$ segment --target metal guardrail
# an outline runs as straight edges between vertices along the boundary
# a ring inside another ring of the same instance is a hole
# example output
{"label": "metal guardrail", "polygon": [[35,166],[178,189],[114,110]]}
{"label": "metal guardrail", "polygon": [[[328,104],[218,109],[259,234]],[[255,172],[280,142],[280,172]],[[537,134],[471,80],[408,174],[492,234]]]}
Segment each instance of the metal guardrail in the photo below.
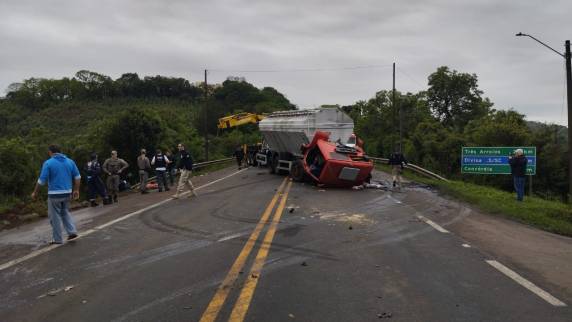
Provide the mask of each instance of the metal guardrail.
{"label": "metal guardrail", "polygon": [[[448,182],[449,181],[445,178],[435,173],[421,167],[414,164],[409,163],[404,167],[411,170],[424,176]],[[386,158],[381,158],[371,157],[367,157],[372,160],[376,163],[383,163],[387,164],[390,160]]]}
{"label": "metal guardrail", "polygon": [[[207,161],[199,163],[197,163],[193,165],[193,169],[196,169],[216,164],[219,164],[232,161],[236,159],[231,157],[229,158],[221,159],[217,160]],[[138,188],[140,184],[141,183],[137,183],[137,184],[131,186],[131,190]],[[156,179],[156,175],[147,179],[147,182],[149,182]]]}

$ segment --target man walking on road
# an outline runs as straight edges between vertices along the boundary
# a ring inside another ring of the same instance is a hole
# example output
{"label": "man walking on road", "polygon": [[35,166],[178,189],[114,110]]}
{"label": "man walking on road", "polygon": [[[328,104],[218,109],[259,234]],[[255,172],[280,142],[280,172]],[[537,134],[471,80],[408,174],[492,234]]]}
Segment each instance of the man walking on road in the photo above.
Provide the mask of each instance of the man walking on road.
{"label": "man walking on road", "polygon": [[398,152],[395,152],[391,154],[389,158],[389,162],[388,162],[392,169],[393,182],[392,182],[394,189],[398,183],[399,187],[401,191],[402,185],[401,175],[403,170],[404,165],[407,165],[407,162],[405,158],[402,153]]}
{"label": "man walking on road", "polygon": [[198,196],[195,192],[194,187],[191,181],[191,175],[193,167],[193,162],[192,157],[189,152],[185,150],[184,144],[179,144],[178,147],[180,156],[179,157],[179,161],[177,166],[180,171],[180,176],[176,194],[172,197],[178,199],[184,188],[186,184],[194,197]]}
{"label": "man walking on road", "polygon": [[509,158],[509,163],[511,167],[511,173],[513,177],[514,186],[517,196],[517,201],[521,202],[523,201],[526,177],[526,169],[528,161],[524,154],[522,149],[517,149],[514,156]]}
{"label": "man walking on road", "polygon": [[[62,244],[63,240],[61,230],[62,223],[68,235],[68,241],[77,238],[77,231],[69,211],[70,194],[74,200],[79,200],[79,190],[81,181],[81,177],[78,169],[74,161],[66,157],[57,145],[50,145],[48,151],[49,159],[43,163],[40,175],[31,197],[35,200],[37,197],[40,185],[48,184],[48,214],[52,228],[53,240],[50,244]],[[72,188],[72,180],[73,182],[73,191]]]}
{"label": "man walking on road", "polygon": [[100,176],[102,172],[102,167],[98,160],[98,157],[96,153],[92,153],[90,157],[90,161],[86,164],[85,169],[87,177],[88,192],[88,196],[90,203],[92,207],[98,206],[96,200],[98,193],[101,197],[104,205],[108,204],[110,203],[105,186]]}
{"label": "man walking on road", "polygon": [[242,162],[244,158],[245,153],[244,155],[243,147],[240,145],[238,145],[235,150],[233,154],[233,156],[235,156],[237,163],[239,171],[240,170],[242,165]]}
{"label": "man walking on road", "polygon": [[167,180],[166,175],[167,166],[170,161],[165,155],[163,155],[161,150],[157,148],[156,153],[152,160],[151,164],[155,166],[155,172],[158,184],[159,193],[165,189],[165,191],[170,191]]}
{"label": "man walking on road", "polygon": [[117,202],[118,200],[117,194],[119,190],[120,174],[129,166],[127,162],[122,159],[118,158],[117,151],[113,150],[111,153],[111,158],[109,158],[104,162],[103,167],[104,172],[108,175],[107,182],[108,189],[110,197],[111,195],[114,202]]}
{"label": "man walking on road", "polygon": [[146,187],[148,178],[148,172],[151,168],[150,162],[147,156],[146,155],[146,151],[145,149],[141,149],[141,153],[139,157],[137,159],[137,163],[139,170],[140,184],[139,189],[142,195],[143,194],[147,194],[148,192]]}

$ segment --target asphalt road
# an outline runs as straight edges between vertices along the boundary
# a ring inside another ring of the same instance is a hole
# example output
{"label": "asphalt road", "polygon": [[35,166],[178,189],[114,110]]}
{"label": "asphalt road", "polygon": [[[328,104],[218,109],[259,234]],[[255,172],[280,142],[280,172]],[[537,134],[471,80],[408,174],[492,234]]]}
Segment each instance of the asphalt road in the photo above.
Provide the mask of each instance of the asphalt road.
{"label": "asphalt road", "polygon": [[[572,311],[569,306],[554,305],[516,282],[486,261],[496,259],[490,251],[481,250],[453,232],[437,230],[454,224],[468,215],[469,210],[462,207],[444,207],[443,201],[422,187],[409,185],[401,192],[382,189],[349,190],[323,189],[310,185],[291,182],[283,177],[268,174],[267,170],[251,168],[200,189],[198,197],[167,201],[156,207],[133,215],[102,228],[94,229],[125,214],[165,199],[169,195],[132,196],[121,211],[102,214],[84,225],[93,231],[78,240],[56,248],[0,271],[0,321],[336,321],[572,321]],[[530,281],[562,303],[570,305],[571,294],[565,289],[539,279]],[[205,184],[232,174],[229,170],[203,178]],[[4,262],[24,254],[16,252],[4,257]],[[516,271],[526,277],[536,277],[534,273]],[[437,222],[444,218],[443,226],[429,225]],[[374,178],[384,180],[383,175],[377,172]]]}

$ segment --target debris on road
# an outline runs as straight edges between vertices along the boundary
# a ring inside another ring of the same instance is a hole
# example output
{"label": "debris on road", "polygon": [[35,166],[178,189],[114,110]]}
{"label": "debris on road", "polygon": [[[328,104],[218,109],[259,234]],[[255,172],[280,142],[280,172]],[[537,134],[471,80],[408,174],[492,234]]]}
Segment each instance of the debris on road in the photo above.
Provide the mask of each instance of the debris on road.
{"label": "debris on road", "polygon": [[377,317],[381,319],[386,318],[390,318],[392,317],[392,313],[390,312],[383,312],[378,314],[377,313]]}
{"label": "debris on road", "polygon": [[258,278],[259,276],[257,274],[253,273],[251,275],[252,278]]}
{"label": "debris on road", "polygon": [[185,306],[187,307],[183,307],[183,309],[188,310],[193,308],[190,306]]}
{"label": "debris on road", "polygon": [[87,302],[87,300],[82,300],[81,302],[82,304],[86,304]]}
{"label": "debris on road", "polygon": [[294,208],[290,208],[289,211],[289,213],[293,213],[294,212]]}
{"label": "debris on road", "polygon": [[304,260],[301,264],[301,266],[308,266],[308,265]]}
{"label": "debris on road", "polygon": [[354,229],[353,228],[351,225],[347,228],[350,230]]}
{"label": "debris on road", "polygon": [[293,319],[295,318],[294,314],[290,313],[288,316]]}
{"label": "debris on road", "polygon": [[72,285],[66,287],[65,286],[64,291],[67,292],[74,288],[74,286]]}

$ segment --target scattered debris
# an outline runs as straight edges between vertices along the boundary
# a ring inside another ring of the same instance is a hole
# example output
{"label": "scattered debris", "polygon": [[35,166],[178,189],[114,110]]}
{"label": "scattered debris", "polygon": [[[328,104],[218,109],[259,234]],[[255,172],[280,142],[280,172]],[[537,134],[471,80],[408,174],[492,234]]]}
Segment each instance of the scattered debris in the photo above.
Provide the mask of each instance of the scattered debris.
{"label": "scattered debris", "polygon": [[66,287],[65,286],[64,291],[67,292],[74,288],[74,286],[72,285]]}
{"label": "scattered debris", "polygon": [[465,243],[461,245],[466,248],[470,248],[472,247],[468,244]]}
{"label": "scattered debris", "polygon": [[193,308],[191,306],[187,306],[182,309],[188,310]]}
{"label": "scattered debris", "polygon": [[375,265],[376,268],[380,268],[380,265]]}
{"label": "scattered debris", "polygon": [[87,299],[86,301],[85,299],[81,301],[82,304],[86,304],[87,303]]}
{"label": "scattered debris", "polygon": [[351,225],[347,228],[350,230],[354,229],[353,228]]}
{"label": "scattered debris", "polygon": [[258,278],[258,275],[254,273],[252,273],[251,276],[253,278]]}
{"label": "scattered debris", "polygon": [[382,296],[377,296],[378,299],[382,299]]}
{"label": "scattered debris", "polygon": [[243,271],[239,271],[239,274],[243,274],[244,272]]}
{"label": "scattered debris", "polygon": [[294,208],[290,208],[289,211],[289,213],[293,213],[294,212]]}
{"label": "scattered debris", "polygon": [[293,319],[295,318],[294,314],[290,313],[288,316]]}
{"label": "scattered debris", "polygon": [[321,192],[325,192],[327,190],[323,189],[320,189],[317,191]]}
{"label": "scattered debris", "polygon": [[377,313],[377,317],[381,319],[386,318],[390,318],[392,317],[392,313],[390,312],[383,312],[378,314]]}
{"label": "scattered debris", "polygon": [[308,265],[304,260],[301,264],[301,266],[308,266]]}

